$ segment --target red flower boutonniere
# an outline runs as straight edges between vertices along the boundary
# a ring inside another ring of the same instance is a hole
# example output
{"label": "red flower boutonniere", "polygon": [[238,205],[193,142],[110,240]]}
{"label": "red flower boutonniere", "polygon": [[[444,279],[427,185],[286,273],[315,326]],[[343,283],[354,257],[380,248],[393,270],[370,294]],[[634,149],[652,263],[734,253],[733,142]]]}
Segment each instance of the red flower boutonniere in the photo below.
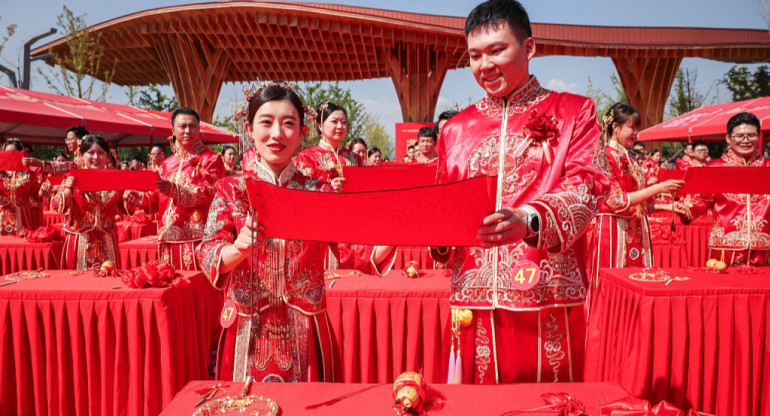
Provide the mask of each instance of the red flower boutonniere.
{"label": "red flower boutonniere", "polygon": [[525,136],[529,139],[538,141],[542,143],[542,144],[546,159],[550,164],[552,161],[550,147],[548,143],[551,139],[555,138],[558,133],[558,124],[555,117],[548,117],[543,115],[539,115],[537,109],[533,109],[531,112],[528,120],[522,129]]}

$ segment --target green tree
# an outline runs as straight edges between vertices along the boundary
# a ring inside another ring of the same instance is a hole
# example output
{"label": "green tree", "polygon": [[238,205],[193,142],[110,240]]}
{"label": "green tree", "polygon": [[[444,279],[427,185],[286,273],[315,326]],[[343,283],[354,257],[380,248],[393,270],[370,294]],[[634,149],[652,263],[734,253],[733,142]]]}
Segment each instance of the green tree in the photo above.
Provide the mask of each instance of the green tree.
{"label": "green tree", "polygon": [[720,81],[731,93],[733,101],[738,101],[770,95],[770,73],[767,65],[760,65],[753,74],[744,66],[735,66],[730,69]]}
{"label": "green tree", "polygon": [[[365,137],[367,115],[363,104],[353,99],[350,90],[339,86],[339,82],[327,83],[315,82],[317,83],[301,83],[296,86],[296,90],[306,105],[311,107],[317,110],[319,105],[327,102],[331,102],[345,108],[347,114],[348,130],[344,143],[355,137]],[[319,133],[314,122],[309,124],[308,133],[306,140],[308,146],[316,145],[319,141]]]}
{"label": "green tree", "polygon": [[669,113],[672,117],[676,117],[694,110],[701,107],[704,103],[705,97],[697,91],[697,70],[683,69],[680,68],[675,78],[672,94],[669,103]]}
{"label": "green tree", "polygon": [[175,96],[169,96],[163,93],[157,84],[151,84],[146,87],[129,86],[126,94],[129,100],[129,104],[141,108],[160,111],[165,111],[169,112],[175,110],[179,105]]}
{"label": "green tree", "polygon": [[612,74],[610,78],[612,89],[612,95],[609,94],[594,86],[589,75],[588,80],[586,95],[594,100],[596,107],[598,116],[600,120],[616,102],[627,102],[626,94],[618,77],[616,74]]}
{"label": "green tree", "polygon": [[[44,78],[48,86],[59,94],[88,99],[95,98],[104,101],[114,71],[104,68],[103,56],[104,50],[100,43],[100,34],[95,35],[91,33],[85,20],[85,15],[76,16],[71,10],[63,5],[63,11],[57,18],[57,24],[64,35],[68,37],[67,44],[67,53],[59,54],[49,51],[53,56],[52,60],[58,68],[52,68],[47,73],[38,68],[39,74]],[[97,84],[98,80],[91,75],[100,76],[104,81]],[[95,96],[95,87],[99,87],[100,93]]]}
{"label": "green tree", "polygon": [[385,126],[379,122],[378,116],[369,114],[365,114],[363,122],[364,128],[363,137],[369,146],[376,146],[381,150],[383,158],[394,158],[393,147],[391,143],[391,137],[387,132]]}

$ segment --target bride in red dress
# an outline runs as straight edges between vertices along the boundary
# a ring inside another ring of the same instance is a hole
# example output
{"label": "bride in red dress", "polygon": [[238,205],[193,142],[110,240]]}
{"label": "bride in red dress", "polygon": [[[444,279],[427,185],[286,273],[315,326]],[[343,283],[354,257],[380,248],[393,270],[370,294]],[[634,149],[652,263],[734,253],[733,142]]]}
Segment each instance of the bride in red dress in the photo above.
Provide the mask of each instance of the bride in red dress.
{"label": "bride in red dress", "polygon": [[671,209],[671,205],[651,204],[652,199],[657,195],[664,192],[670,193],[681,188],[685,181],[678,180],[668,180],[646,187],[646,180],[641,168],[627,150],[636,140],[640,119],[638,112],[629,105],[623,102],[614,104],[604,117],[605,150],[610,173],[610,191],[597,216],[594,224],[587,233],[591,261],[588,265],[591,291],[598,285],[598,272],[600,267],[652,267],[651,235],[647,217],[648,212],[655,209]]}
{"label": "bride in red dress", "polygon": [[304,150],[298,154],[294,161],[296,168],[305,175],[314,178],[330,183],[335,191],[342,191],[344,185],[343,166],[353,166],[358,167],[363,166],[363,161],[360,157],[343,146],[343,142],[348,129],[347,114],[344,108],[330,102],[327,102],[319,106],[316,118],[317,126],[320,132],[320,140],[318,145]]}
{"label": "bride in red dress", "polygon": [[[223,290],[225,295],[237,308],[236,320],[226,329],[220,349],[217,375],[218,379],[242,381],[250,376],[261,382],[339,381],[339,359],[326,311],[324,275],[324,259],[329,248],[336,252],[348,250],[347,246],[321,242],[256,237],[259,229],[250,216],[245,180],[249,178],[287,188],[328,192],[332,190],[328,183],[305,175],[292,165],[292,155],[306,130],[303,124],[303,106],[300,98],[288,84],[272,83],[245,91],[249,110],[239,113],[246,116],[245,130],[255,146],[257,158],[254,170],[222,179],[215,184],[215,196],[211,205],[198,258],[204,272],[215,287]],[[390,249],[377,247],[350,253],[341,253],[341,268],[372,272],[376,265],[393,256]],[[309,211],[287,212],[287,215],[313,215]]]}
{"label": "bride in red dress", "polygon": [[[61,264],[63,269],[84,269],[101,264],[107,260],[112,260],[120,267],[117,230],[115,218],[119,207],[123,202],[122,192],[114,191],[79,192],[74,176],[66,176],[57,193],[51,200],[51,209],[57,212],[68,212],[63,229],[66,236]],[[101,136],[89,135],[83,138],[79,150],[82,157],[82,169],[106,169],[109,155],[109,144]]]}

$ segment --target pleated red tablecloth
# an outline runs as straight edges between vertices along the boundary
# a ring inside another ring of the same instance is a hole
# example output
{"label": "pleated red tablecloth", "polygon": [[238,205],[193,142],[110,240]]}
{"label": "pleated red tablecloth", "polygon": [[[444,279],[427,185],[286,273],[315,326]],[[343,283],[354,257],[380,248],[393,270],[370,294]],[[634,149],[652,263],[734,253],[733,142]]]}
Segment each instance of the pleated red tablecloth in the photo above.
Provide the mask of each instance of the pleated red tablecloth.
{"label": "pleated red tablecloth", "polygon": [[63,247],[63,241],[56,241],[44,243],[30,243],[26,239],[9,236],[2,236],[0,239],[0,276],[22,270],[53,269],[58,269]]}
{"label": "pleated red tablecloth", "polygon": [[770,268],[756,269],[758,274],[741,274],[735,271],[725,274],[715,274],[697,269],[672,269],[667,271],[671,277],[691,277],[685,281],[676,280],[671,283],[635,281],[628,278],[639,269],[602,269],[600,289],[593,307],[589,324],[586,355],[586,381],[612,381],[620,383],[636,396],[657,402],[664,399],[685,410],[691,408],[719,415],[770,415]]}
{"label": "pleated red tablecloth", "polygon": [[449,278],[443,270],[426,270],[418,279],[410,279],[403,276],[401,270],[394,270],[384,277],[364,275],[349,271],[333,271],[344,278],[333,280],[334,286],[327,291],[328,312],[341,353],[343,382],[350,383],[390,383],[402,372],[423,370],[426,380],[431,383],[444,381],[446,363],[441,363],[443,334],[448,329],[449,313]]}
{"label": "pleated red tablecloth", "polygon": [[21,281],[0,288],[0,415],[157,415],[189,380],[206,378],[212,331],[215,327],[221,301],[220,292],[215,292],[201,273],[191,272],[183,273],[188,285],[161,289],[128,289],[119,279],[95,277],[91,274],[73,275],[66,271],[51,271],[52,277]]}
{"label": "pleated red tablecloth", "polygon": [[138,267],[145,263],[158,259],[158,241],[152,237],[142,237],[142,238],[121,242],[118,245],[123,269],[130,269]]}
{"label": "pleated red tablecloth", "polygon": [[[557,384],[515,384],[491,386],[434,384],[433,388],[445,398],[443,408],[429,412],[426,416],[512,415],[516,414],[537,415],[566,415],[553,409],[543,409],[546,403],[541,397],[544,393],[565,393],[585,406],[589,415],[633,415],[648,414],[628,410],[611,413],[609,409],[634,409],[639,403],[622,387],[613,383],[561,383]],[[251,386],[250,393],[273,399],[279,407],[279,415],[292,416],[298,415],[331,416],[349,415],[390,416],[397,415],[393,409],[392,385],[321,383],[256,383]],[[216,383],[195,381],[188,384],[162,413],[167,416],[190,415],[196,410],[195,405],[199,400],[199,395],[194,392],[208,387]],[[236,396],[240,394],[242,383],[227,383],[225,389],[228,395]],[[514,411],[537,409],[541,410],[515,414]],[[675,413],[659,413],[669,415]]]}

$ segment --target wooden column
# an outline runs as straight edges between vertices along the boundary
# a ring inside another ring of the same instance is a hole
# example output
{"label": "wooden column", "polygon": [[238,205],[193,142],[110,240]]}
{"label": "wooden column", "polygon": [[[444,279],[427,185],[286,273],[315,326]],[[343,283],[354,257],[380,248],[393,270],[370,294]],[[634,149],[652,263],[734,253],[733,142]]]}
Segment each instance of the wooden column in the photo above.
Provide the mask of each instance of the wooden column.
{"label": "wooden column", "polygon": [[170,34],[165,36],[158,36],[158,40],[153,45],[154,50],[169,76],[178,101],[181,106],[191,107],[197,110],[203,122],[211,122],[219,94],[227,72],[232,64],[224,49],[216,49],[207,44],[204,40],[198,37],[185,35],[179,36]]}
{"label": "wooden column", "polygon": [[396,42],[395,46],[388,51],[387,60],[387,69],[396,89],[401,106],[404,122],[432,122],[438,97],[448,66],[447,58],[445,53],[436,51],[432,45],[410,44],[403,42]]}
{"label": "wooden column", "polygon": [[613,57],[612,59],[629,102],[640,114],[642,119],[642,129],[658,124],[663,121],[664,110],[675,77],[682,60],[681,56],[674,57]]}

